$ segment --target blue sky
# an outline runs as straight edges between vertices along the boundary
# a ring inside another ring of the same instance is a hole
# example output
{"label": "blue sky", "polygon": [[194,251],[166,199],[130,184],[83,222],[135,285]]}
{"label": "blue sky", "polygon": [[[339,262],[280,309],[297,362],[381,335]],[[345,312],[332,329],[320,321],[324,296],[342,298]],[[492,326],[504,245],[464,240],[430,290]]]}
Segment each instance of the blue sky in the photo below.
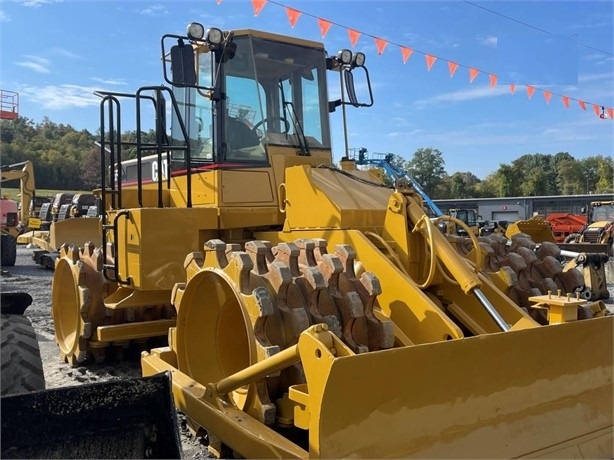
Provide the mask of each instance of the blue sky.
{"label": "blue sky", "polygon": [[[371,152],[391,152],[409,159],[419,147],[434,147],[443,152],[446,172],[470,171],[481,178],[524,154],[568,152],[578,159],[594,155],[613,155],[614,120],[596,117],[590,104],[584,112],[573,98],[614,109],[613,1],[362,1],[304,1],[282,0],[267,3],[256,18],[251,0],[146,1],[0,0],[0,88],[20,92],[20,114],[39,123],[45,115],[55,122],[95,131],[98,127],[98,101],[91,92],[100,89],[134,92],[139,86],[162,83],[159,39],[163,33],[183,33],[188,22],[195,21],[221,29],[254,28],[323,42],[331,55],[344,48],[365,52],[374,92],[374,107],[348,110],[349,148],[365,147]],[[334,157],[337,161],[345,150],[340,111],[332,114]],[[294,27],[290,26],[284,5],[303,12]],[[334,22],[323,40],[316,17]],[[347,28],[362,32],[354,48],[350,43]],[[379,56],[373,36],[389,42]],[[428,72],[424,53],[439,57]],[[404,64],[400,45],[415,50]],[[497,85],[491,89],[488,73],[497,74]],[[452,78],[447,61],[460,64]],[[481,71],[470,84],[469,67]],[[564,107],[560,94],[571,97],[569,109]],[[530,100],[524,84],[537,87]],[[554,93],[547,104],[544,90]],[[509,83],[518,84],[512,95]],[[336,91],[330,86],[331,99]]]}

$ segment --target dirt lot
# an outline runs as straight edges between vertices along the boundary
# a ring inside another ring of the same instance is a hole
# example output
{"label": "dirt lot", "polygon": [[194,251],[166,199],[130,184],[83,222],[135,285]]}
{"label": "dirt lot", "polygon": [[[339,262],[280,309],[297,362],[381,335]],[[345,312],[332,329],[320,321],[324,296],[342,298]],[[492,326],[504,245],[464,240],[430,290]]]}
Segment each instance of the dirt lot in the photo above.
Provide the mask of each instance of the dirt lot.
{"label": "dirt lot", "polygon": [[[52,388],[136,377],[140,377],[140,364],[138,360],[126,361],[99,365],[94,363],[85,366],[74,368],[62,362],[59,356],[59,350],[54,337],[54,329],[51,313],[51,284],[53,271],[45,269],[35,264],[31,257],[33,251],[20,245],[18,249],[18,255],[16,265],[7,269],[8,275],[3,275],[0,279],[0,289],[4,292],[24,291],[30,293],[33,298],[33,303],[26,311],[26,315],[30,318],[38,338],[44,370],[46,387]],[[194,438],[185,425],[185,418],[182,414],[178,414],[181,430],[181,439],[184,458],[193,459],[209,458],[206,448],[200,438]]]}

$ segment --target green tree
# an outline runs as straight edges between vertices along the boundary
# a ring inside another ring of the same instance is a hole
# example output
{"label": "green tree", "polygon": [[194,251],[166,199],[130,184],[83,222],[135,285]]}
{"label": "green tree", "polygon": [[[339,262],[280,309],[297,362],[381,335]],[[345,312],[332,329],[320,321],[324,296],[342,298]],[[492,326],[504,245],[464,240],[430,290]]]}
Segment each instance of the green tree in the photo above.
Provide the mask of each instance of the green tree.
{"label": "green tree", "polygon": [[[84,156],[84,158],[81,164],[81,175],[86,190],[92,190],[101,187],[102,183],[101,170],[101,153],[100,148],[96,146],[92,146]],[[108,160],[108,154],[106,154],[105,165],[109,165]]]}
{"label": "green tree", "polygon": [[557,180],[558,190],[560,194],[579,194],[584,193],[582,170],[579,164],[572,156],[565,152],[564,154],[560,153],[555,156],[555,160],[557,175]]}
{"label": "green tree", "polygon": [[557,175],[554,166],[554,156],[547,154],[537,154],[526,154],[513,161],[511,166],[513,171],[514,178],[519,180],[518,185],[517,195],[525,196],[546,195],[553,195],[558,194],[557,180]]}
{"label": "green tree", "polygon": [[498,191],[501,189],[500,180],[500,176],[496,173],[492,173],[488,175],[475,186],[477,197],[485,198],[496,197],[500,196]]}
{"label": "green tree", "polygon": [[614,158],[610,156],[606,156],[599,155],[595,157],[597,164],[596,168],[598,177],[595,188],[595,193],[614,193]]}
{"label": "green tree", "polygon": [[429,146],[428,148],[421,148],[416,151],[411,159],[406,164],[408,171],[418,182],[422,187],[427,195],[434,199],[438,198],[435,194],[436,190],[443,180],[445,173],[445,163],[442,152]]}
{"label": "green tree", "polygon": [[480,179],[471,172],[459,172],[452,174],[447,181],[449,182],[449,196],[452,198],[470,198],[477,197],[477,191],[476,186],[480,183]]}
{"label": "green tree", "polygon": [[519,169],[505,164],[501,164],[498,170],[495,174],[495,182],[497,186],[497,196],[503,197],[516,196],[522,195],[520,186],[522,181],[521,172]]}

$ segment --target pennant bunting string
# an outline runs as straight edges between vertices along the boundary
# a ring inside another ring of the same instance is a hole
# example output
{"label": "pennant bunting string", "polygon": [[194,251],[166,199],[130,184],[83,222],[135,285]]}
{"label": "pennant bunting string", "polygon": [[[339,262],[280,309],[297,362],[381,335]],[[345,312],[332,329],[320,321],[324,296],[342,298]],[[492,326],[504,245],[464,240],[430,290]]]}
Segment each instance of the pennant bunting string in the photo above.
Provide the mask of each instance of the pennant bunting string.
{"label": "pennant bunting string", "polygon": [[297,21],[301,14],[301,12],[297,10],[287,7],[286,8],[286,12],[291,26],[293,29]]}
{"label": "pennant bunting string", "polygon": [[496,86],[497,82],[497,77],[495,74],[491,74],[489,75],[490,83],[490,87],[493,88]]}
{"label": "pennant bunting string", "polygon": [[353,48],[355,46],[357,42],[359,37],[360,37],[361,33],[355,30],[351,29],[347,29],[350,40],[350,42]]}
{"label": "pennant bunting string", "polygon": [[[459,67],[468,68],[470,84],[483,71],[479,69],[437,57],[433,55],[382,39],[342,25],[284,5],[276,0],[251,0],[254,16],[258,16],[267,2],[284,8],[291,26],[293,29],[301,15],[308,16],[317,19],[321,35],[324,40],[333,24],[347,29],[351,46],[355,47],[361,35],[372,37],[375,41],[378,55],[382,55],[389,43],[400,48],[404,65],[415,51],[425,56],[427,69],[429,72],[437,59],[447,62],[451,79]],[[582,110],[587,110],[586,104],[592,105],[594,113],[600,117],[614,119],[614,108],[604,106],[573,98],[525,84],[529,100],[536,90],[541,91],[547,104],[550,103],[552,95],[560,96],[565,109],[570,107],[570,100],[576,101]],[[497,75],[483,72],[489,74],[490,87],[494,88],[497,84]],[[509,84],[511,94],[515,94],[516,84]],[[223,0],[216,0],[217,4],[221,4]]]}
{"label": "pennant bunting string", "polygon": [[413,52],[413,49],[405,47],[401,47],[401,51],[403,60],[403,63],[406,63],[409,58]]}
{"label": "pennant bunting string", "polygon": [[252,0],[252,4],[254,12],[254,16],[258,16],[263,8],[267,2],[267,0]]}
{"label": "pennant bunting string", "polygon": [[472,83],[479,73],[479,70],[478,70],[474,68],[469,68],[469,77],[470,83]]}
{"label": "pennant bunting string", "polygon": [[378,55],[381,55],[384,51],[386,47],[388,44],[388,42],[380,38],[375,38],[376,47],[377,49]]}
{"label": "pennant bunting string", "polygon": [[318,22],[322,38],[324,38],[328,32],[328,31],[332,25],[333,24],[329,21],[319,18],[318,17]]}
{"label": "pennant bunting string", "polygon": [[449,61],[448,64],[450,75],[450,77],[453,77],[459,65],[456,63]]}
{"label": "pennant bunting string", "polygon": [[434,56],[427,54],[425,54],[425,58],[428,71],[430,71],[437,58]]}

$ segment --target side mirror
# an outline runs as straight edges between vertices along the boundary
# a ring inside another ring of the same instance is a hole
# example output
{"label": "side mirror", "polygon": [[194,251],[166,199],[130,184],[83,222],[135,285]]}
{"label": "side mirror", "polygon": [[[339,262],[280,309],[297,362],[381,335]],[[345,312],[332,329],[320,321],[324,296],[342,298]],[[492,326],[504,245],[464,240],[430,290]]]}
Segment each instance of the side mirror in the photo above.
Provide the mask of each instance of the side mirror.
{"label": "side mirror", "polygon": [[184,87],[195,86],[197,82],[195,66],[195,60],[194,51],[191,45],[186,45],[181,41],[176,45],[172,46],[170,50],[172,78],[172,84],[179,87]]}
{"label": "side mirror", "polygon": [[[350,104],[356,107],[371,107],[373,104],[373,97],[370,80],[369,74],[366,67],[356,67],[355,69],[349,68],[343,68],[342,72],[345,82],[345,87],[347,96]],[[365,103],[359,102],[356,92],[354,80],[354,74],[351,72],[356,69],[362,69],[365,74],[369,100],[370,101]]]}

